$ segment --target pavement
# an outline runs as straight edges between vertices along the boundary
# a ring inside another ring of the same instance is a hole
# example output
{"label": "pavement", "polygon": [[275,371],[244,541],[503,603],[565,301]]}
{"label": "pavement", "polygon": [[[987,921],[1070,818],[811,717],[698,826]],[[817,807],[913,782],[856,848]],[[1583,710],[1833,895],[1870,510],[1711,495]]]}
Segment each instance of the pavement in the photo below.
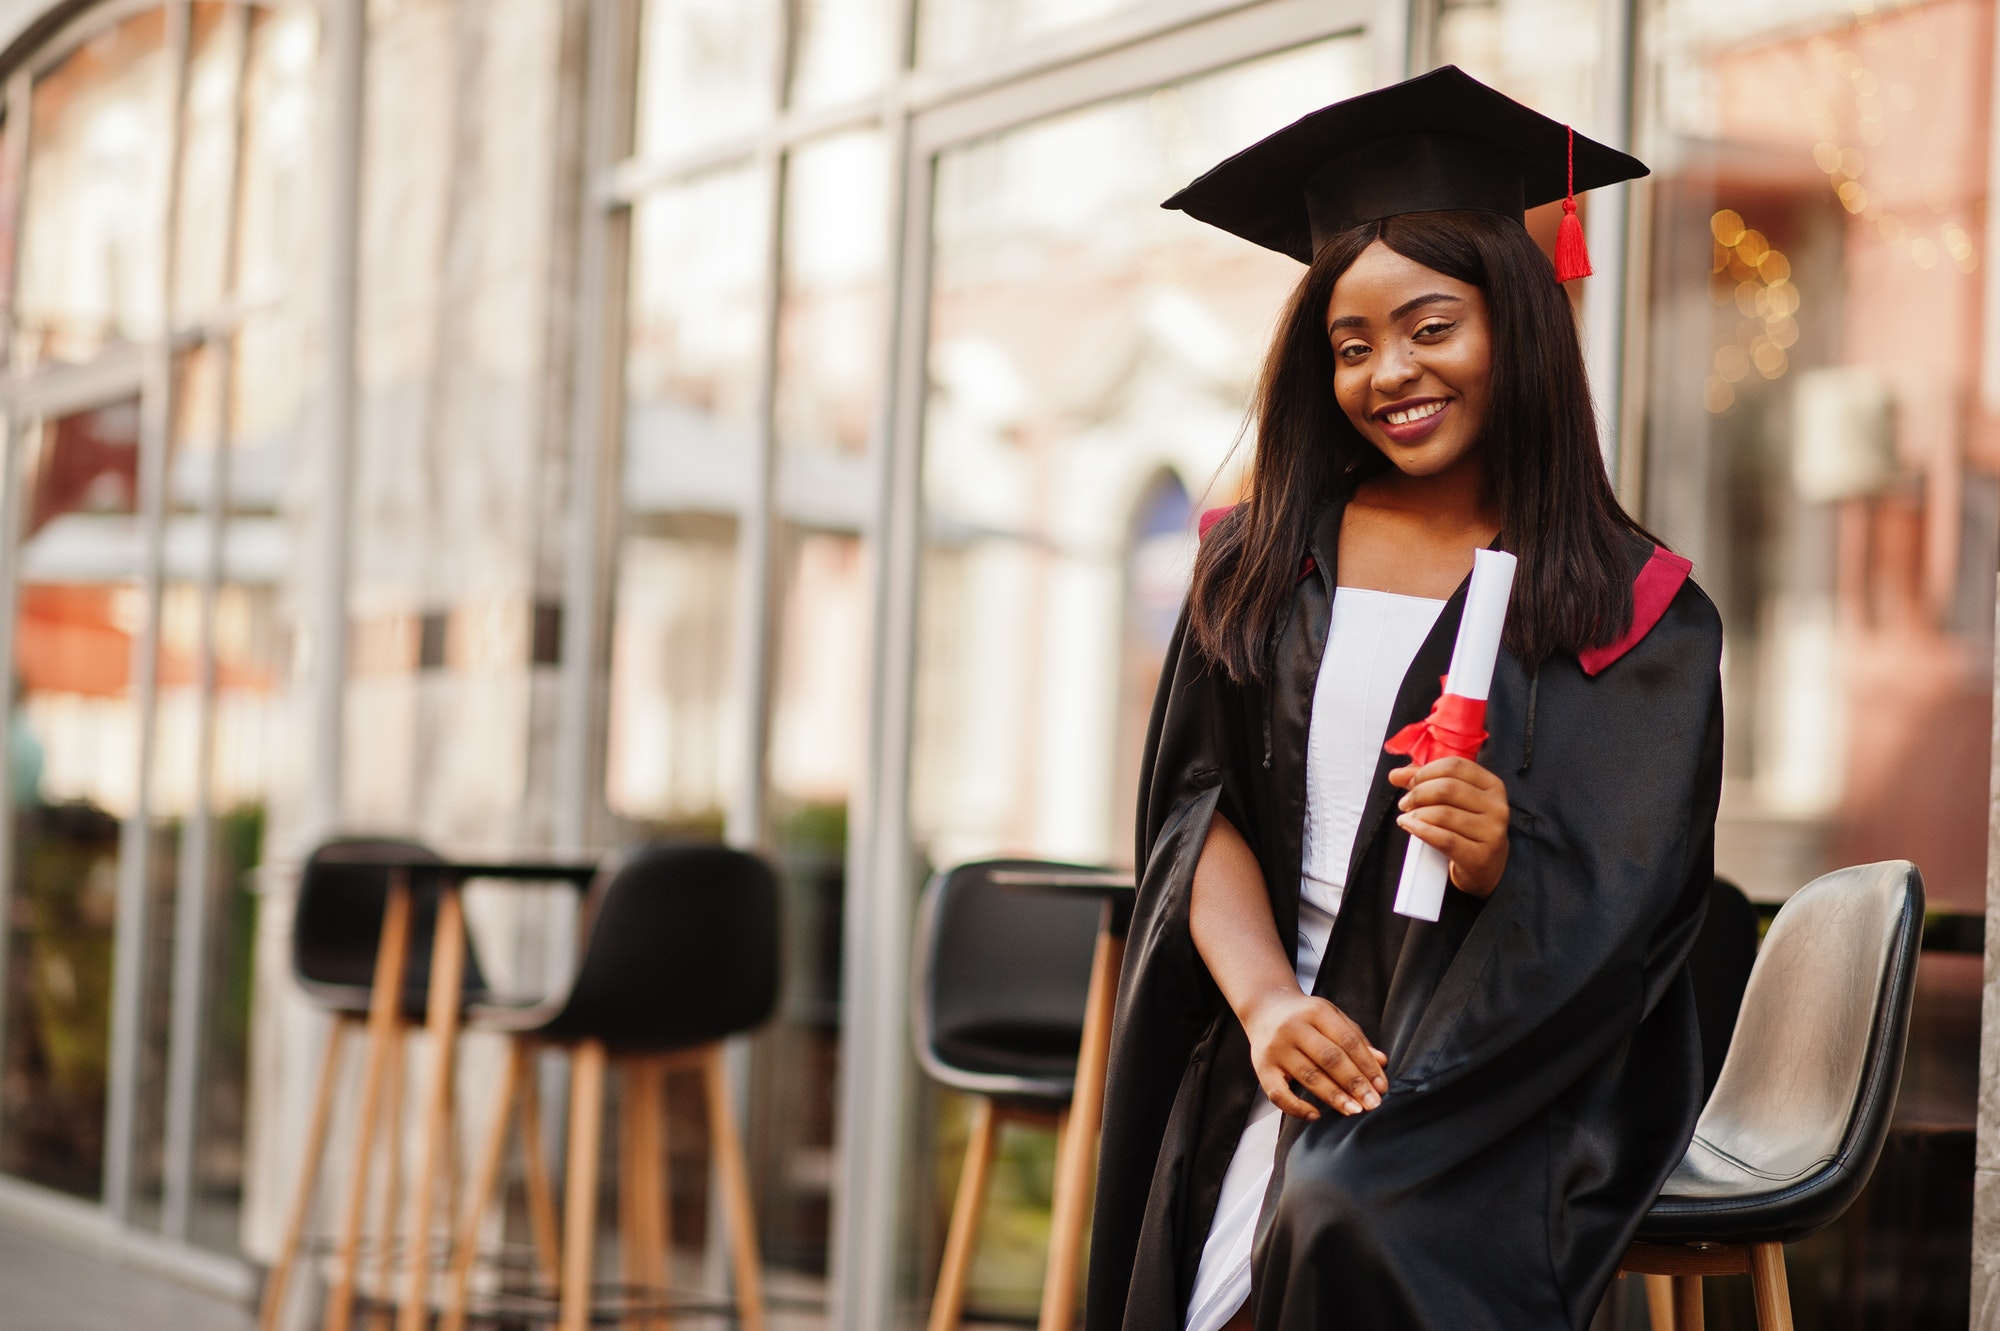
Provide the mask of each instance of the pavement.
{"label": "pavement", "polygon": [[0,1220],[0,1331],[250,1331],[256,1320],[249,1309],[95,1255],[71,1243],[42,1236],[15,1219]]}

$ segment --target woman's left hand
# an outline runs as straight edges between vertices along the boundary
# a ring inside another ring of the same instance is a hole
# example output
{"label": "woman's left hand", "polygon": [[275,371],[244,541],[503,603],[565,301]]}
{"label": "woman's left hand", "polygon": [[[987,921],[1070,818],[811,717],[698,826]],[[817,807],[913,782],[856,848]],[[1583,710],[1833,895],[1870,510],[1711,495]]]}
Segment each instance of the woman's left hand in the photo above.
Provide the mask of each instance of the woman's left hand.
{"label": "woman's left hand", "polygon": [[1389,782],[1408,791],[1399,802],[1398,824],[1414,837],[1442,851],[1450,861],[1450,880],[1455,887],[1479,898],[1488,898],[1500,881],[1508,859],[1509,807],[1505,785],[1496,775],[1467,758],[1447,757],[1421,766],[1409,765],[1388,773]]}

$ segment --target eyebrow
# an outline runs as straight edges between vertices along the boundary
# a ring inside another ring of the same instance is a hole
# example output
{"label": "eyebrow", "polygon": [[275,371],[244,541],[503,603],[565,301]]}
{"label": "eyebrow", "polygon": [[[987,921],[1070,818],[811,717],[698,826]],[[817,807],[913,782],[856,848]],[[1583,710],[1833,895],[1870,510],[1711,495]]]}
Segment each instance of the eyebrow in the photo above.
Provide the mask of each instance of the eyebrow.
{"label": "eyebrow", "polygon": [[[1390,315],[1391,322],[1401,319],[1413,311],[1426,305],[1440,302],[1453,303],[1463,303],[1463,298],[1440,292],[1431,292],[1414,298],[1395,308]],[[1369,321],[1363,316],[1344,316],[1329,323],[1329,331],[1366,326]]]}

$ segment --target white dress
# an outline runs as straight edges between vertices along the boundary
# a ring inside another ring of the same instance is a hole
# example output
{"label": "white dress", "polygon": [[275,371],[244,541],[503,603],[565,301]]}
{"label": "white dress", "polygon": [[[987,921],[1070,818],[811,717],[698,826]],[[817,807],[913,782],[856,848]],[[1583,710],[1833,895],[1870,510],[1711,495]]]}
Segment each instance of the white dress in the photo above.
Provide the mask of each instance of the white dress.
{"label": "white dress", "polygon": [[[1414,656],[1433,627],[1444,602],[1363,589],[1336,588],[1326,648],[1316,683],[1307,750],[1307,809],[1304,828],[1296,976],[1302,991],[1311,993],[1340,903],[1349,859],[1396,698]],[[1219,1203],[1201,1256],[1184,1331],[1218,1331],[1240,1308],[1250,1292],[1250,1260],[1255,1228],[1272,1172],[1281,1116],[1275,1105],[1261,1095],[1256,1100],[1222,1184]]]}

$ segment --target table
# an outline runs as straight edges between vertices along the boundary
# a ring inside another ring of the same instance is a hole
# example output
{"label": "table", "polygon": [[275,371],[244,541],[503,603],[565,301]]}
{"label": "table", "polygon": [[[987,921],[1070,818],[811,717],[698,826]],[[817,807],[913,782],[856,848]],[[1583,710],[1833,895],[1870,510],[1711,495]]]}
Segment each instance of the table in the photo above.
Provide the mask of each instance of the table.
{"label": "table", "polygon": [[1102,908],[1089,981],[1072,1105],[1060,1135],[1053,1191],[1048,1263],[1038,1331],[1070,1331],[1074,1321],[1075,1303],[1096,1146],[1100,1132],[1112,1020],[1135,887],[1132,876],[1118,872],[1051,868],[1000,870],[991,875],[995,885],[1029,891],[1049,891],[1101,897]]}
{"label": "table", "polygon": [[[419,1148],[408,1217],[409,1255],[404,1294],[399,1301],[397,1331],[421,1331],[427,1320],[427,1246],[438,1164],[448,1149],[451,1074],[459,1023],[464,956],[462,884],[474,878],[588,884],[599,870],[595,863],[538,861],[443,861],[415,857],[368,859],[365,864],[388,872],[389,883],[370,994],[366,1050],[355,1150],[324,1325],[344,1328],[350,1325],[375,1123],[384,1084],[397,1074],[402,998],[413,896],[420,892],[438,892],[424,1027],[431,1040]],[[386,1283],[395,1247],[392,1216],[382,1237],[381,1260]],[[392,1141],[388,1206],[395,1203],[397,1154]]]}

